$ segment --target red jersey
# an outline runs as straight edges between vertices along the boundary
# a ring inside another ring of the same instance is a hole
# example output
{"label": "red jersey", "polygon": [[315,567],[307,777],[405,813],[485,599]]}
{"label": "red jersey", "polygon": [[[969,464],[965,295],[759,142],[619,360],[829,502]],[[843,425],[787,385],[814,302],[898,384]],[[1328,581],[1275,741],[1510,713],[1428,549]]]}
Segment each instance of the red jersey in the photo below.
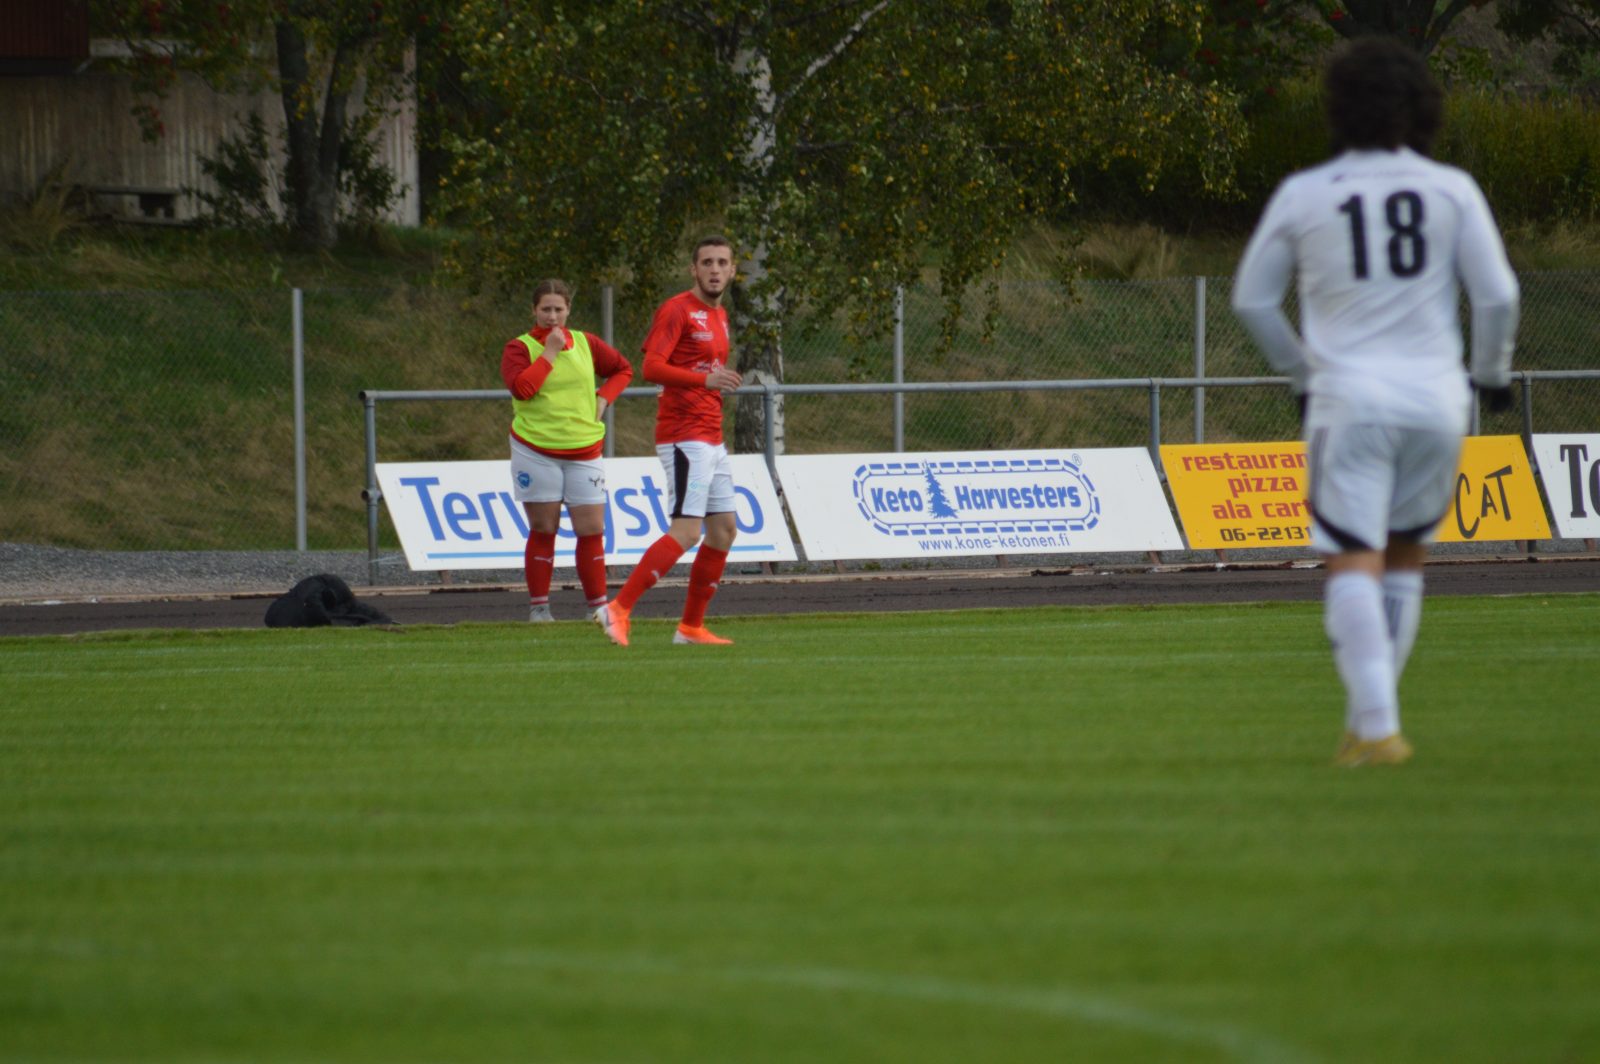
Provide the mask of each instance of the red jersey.
{"label": "red jersey", "polygon": [[692,441],[722,444],[723,404],[721,391],[705,388],[705,376],[713,369],[727,364],[730,352],[727,313],[723,307],[707,305],[691,289],[663,302],[641,347],[644,354],[642,375],[645,380],[664,386],[659,400],[655,439],[658,444]]}
{"label": "red jersey", "polygon": [[[526,400],[537,394],[552,370],[551,363],[539,357],[539,351],[530,351],[520,337],[508,341],[503,350],[501,372],[505,384],[515,398]],[[594,334],[585,332],[596,379],[604,382],[597,390],[597,396],[613,404],[632,379],[632,366],[619,351]],[[603,455],[603,439],[590,447],[561,451],[538,447],[519,438],[523,445],[552,457],[568,459],[592,459]],[[548,326],[531,329],[529,334],[537,341],[542,341],[550,335]],[[569,328],[564,350],[569,350],[575,345]]]}

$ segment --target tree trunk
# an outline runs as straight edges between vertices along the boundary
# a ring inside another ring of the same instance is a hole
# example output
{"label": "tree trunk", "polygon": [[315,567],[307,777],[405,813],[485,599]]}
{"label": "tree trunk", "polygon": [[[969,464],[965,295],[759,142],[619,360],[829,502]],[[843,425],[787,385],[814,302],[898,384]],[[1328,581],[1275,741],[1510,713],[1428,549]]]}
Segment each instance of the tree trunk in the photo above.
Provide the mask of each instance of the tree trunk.
{"label": "tree trunk", "polygon": [[[744,40],[734,52],[733,70],[750,84],[754,105],[745,127],[742,154],[743,176],[736,213],[741,219],[741,241],[745,249],[740,266],[742,277],[732,319],[739,348],[738,369],[749,384],[761,383],[763,377],[781,385],[784,379],[782,337],[787,305],[784,287],[770,275],[768,259],[777,209],[771,178],[777,150],[778,122],[786,100],[847,51],[871,23],[885,10],[891,0],[878,0],[859,15],[831,46],[814,58],[781,98],[774,90],[769,45],[773,39],[770,23]],[[734,441],[736,452],[762,451],[767,433],[763,396],[740,396],[736,406]],[[783,452],[784,399],[780,394],[773,402],[775,453]]]}
{"label": "tree trunk", "polygon": [[342,46],[335,54],[319,122],[316,86],[312,83],[307,44],[301,29],[287,20],[276,23],[276,41],[288,154],[287,173],[291,232],[296,240],[314,249],[331,249],[338,241],[338,170],[340,141],[344,131],[347,93],[336,89],[348,54]]}
{"label": "tree trunk", "polygon": [[1386,36],[1405,44],[1426,56],[1432,51],[1450,25],[1470,6],[1478,6],[1478,0],[1453,0],[1442,8],[1432,0],[1345,0],[1344,17],[1332,23],[1335,30],[1345,38],[1373,35]]}
{"label": "tree trunk", "polygon": [[[767,382],[782,383],[783,377],[781,301],[774,296],[760,296],[761,287],[742,279],[734,303],[733,325],[738,348],[737,367],[747,386],[758,386]],[[738,453],[763,452],[766,445],[766,409],[761,395],[741,395],[735,400],[734,451]],[[774,454],[784,452],[784,397],[779,395],[774,398]],[[766,272],[758,249],[740,267],[747,280],[758,275],[765,281]]]}
{"label": "tree trunk", "polygon": [[[770,180],[776,146],[777,100],[772,88],[770,59],[763,49],[748,46],[739,52],[734,66],[753,85],[756,107],[746,126],[743,153],[747,180],[740,194],[749,223],[740,264],[740,278],[733,309],[733,325],[738,348],[737,368],[748,384],[783,381],[782,335],[784,311],[783,291],[774,284],[767,267],[772,213]],[[734,451],[744,453],[764,451],[767,433],[763,396],[750,395],[737,398],[735,412]],[[775,453],[782,453],[783,396],[776,396],[774,408]]]}

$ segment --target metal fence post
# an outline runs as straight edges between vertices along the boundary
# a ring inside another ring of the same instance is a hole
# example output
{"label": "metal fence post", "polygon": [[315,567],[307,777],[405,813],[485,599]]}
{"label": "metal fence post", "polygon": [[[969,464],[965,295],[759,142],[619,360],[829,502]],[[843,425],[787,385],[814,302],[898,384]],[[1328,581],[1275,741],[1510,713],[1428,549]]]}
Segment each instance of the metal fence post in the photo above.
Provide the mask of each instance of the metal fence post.
{"label": "metal fence post", "polygon": [[762,400],[764,431],[764,453],[769,472],[776,484],[777,474],[775,462],[776,450],[775,403],[774,382],[769,375],[762,382],[763,389]]}
{"label": "metal fence post", "polygon": [[291,302],[293,357],[292,361],[295,494],[296,551],[303,552],[307,551],[307,484],[305,426],[304,338],[303,292],[299,287],[293,289]]}
{"label": "metal fence post", "polygon": [[376,400],[364,391],[360,396],[364,404],[367,486],[363,494],[367,507],[369,585],[376,585],[378,573],[378,535],[380,491],[376,476],[376,423],[375,416]]}
{"label": "metal fence post", "polygon": [[[1198,275],[1195,279],[1195,329],[1194,352],[1194,376],[1202,380],[1206,374],[1206,334],[1207,278]],[[1196,385],[1193,390],[1194,416],[1194,442],[1203,443],[1205,439],[1205,400],[1206,390],[1204,385]]]}
{"label": "metal fence post", "polygon": [[[896,286],[894,312],[893,357],[893,379],[896,384],[904,384],[904,286]],[[899,453],[904,451],[904,419],[905,397],[903,392],[897,390],[893,396],[893,435],[894,451]]]}
{"label": "metal fence post", "polygon": [[[1532,380],[1527,373],[1521,374],[1522,406],[1521,414],[1522,422],[1522,436],[1524,449],[1535,464],[1534,472],[1537,480],[1540,476],[1532,443],[1533,429],[1532,404]],[[1525,552],[1531,556],[1539,551],[1537,540],[1525,540]]]}
{"label": "metal fence post", "polygon": [[1161,379],[1152,377],[1149,381],[1149,398],[1150,434],[1149,450],[1153,462],[1158,471],[1161,469],[1160,452],[1161,426],[1161,401],[1160,397]]}
{"label": "metal fence post", "polygon": [[1524,446],[1531,454],[1532,448],[1533,422],[1532,401],[1533,379],[1524,371],[1521,375],[1522,393],[1522,415]]}

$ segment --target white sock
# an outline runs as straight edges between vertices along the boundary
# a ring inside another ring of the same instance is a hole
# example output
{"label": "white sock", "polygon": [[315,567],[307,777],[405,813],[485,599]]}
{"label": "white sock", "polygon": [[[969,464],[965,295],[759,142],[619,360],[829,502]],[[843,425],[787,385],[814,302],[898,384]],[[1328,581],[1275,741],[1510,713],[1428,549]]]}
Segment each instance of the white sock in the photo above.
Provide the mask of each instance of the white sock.
{"label": "white sock", "polygon": [[1394,652],[1385,615],[1382,590],[1379,580],[1362,572],[1341,572],[1329,577],[1325,590],[1325,629],[1332,644],[1335,662],[1347,693],[1346,728],[1363,740],[1379,739],[1399,731],[1397,689]]}
{"label": "white sock", "polygon": [[1384,607],[1394,651],[1395,676],[1397,682],[1403,674],[1420,626],[1423,592],[1423,573],[1419,570],[1394,570],[1385,572],[1382,581]]}

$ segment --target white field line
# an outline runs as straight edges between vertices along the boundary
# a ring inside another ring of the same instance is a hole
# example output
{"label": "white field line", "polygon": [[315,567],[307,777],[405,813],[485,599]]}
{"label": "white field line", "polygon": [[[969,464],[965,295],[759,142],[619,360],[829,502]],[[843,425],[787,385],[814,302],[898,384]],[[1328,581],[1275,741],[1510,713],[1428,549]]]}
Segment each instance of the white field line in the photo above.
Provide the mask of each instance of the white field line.
{"label": "white field line", "polygon": [[644,956],[610,956],[573,952],[520,950],[496,954],[494,959],[509,966],[548,969],[573,969],[609,975],[669,976],[748,984],[759,983],[820,992],[838,992],[1002,1010],[1114,1028],[1173,1043],[1213,1048],[1249,1064],[1310,1064],[1315,1059],[1306,1052],[1239,1027],[1216,1023],[1199,1023],[1065,987],[1044,988],[995,986],[930,977],[829,968],[738,965],[721,967],[696,967],[669,959]]}

